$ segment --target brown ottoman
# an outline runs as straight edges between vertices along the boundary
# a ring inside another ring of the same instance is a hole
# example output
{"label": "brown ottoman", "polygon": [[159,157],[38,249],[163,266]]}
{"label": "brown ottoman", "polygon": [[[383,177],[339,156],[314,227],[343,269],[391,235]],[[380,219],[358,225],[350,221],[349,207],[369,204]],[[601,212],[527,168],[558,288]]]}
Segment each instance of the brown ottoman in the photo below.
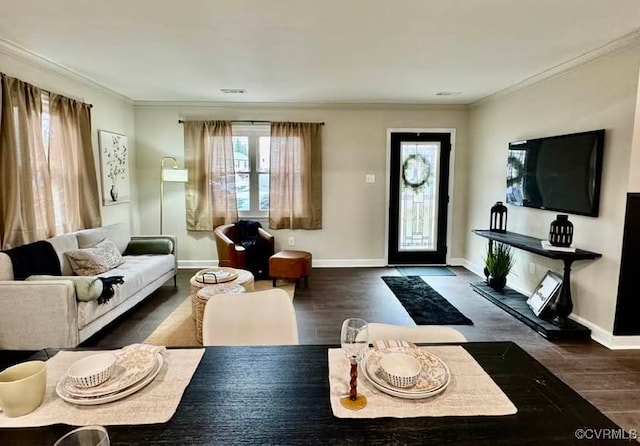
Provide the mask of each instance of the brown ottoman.
{"label": "brown ottoman", "polygon": [[269,264],[269,274],[273,281],[273,285],[275,288],[277,279],[286,279],[295,280],[297,285],[298,279],[302,278],[305,289],[308,285],[308,277],[311,273],[312,261],[312,254],[304,251],[290,250],[283,250],[270,257]]}

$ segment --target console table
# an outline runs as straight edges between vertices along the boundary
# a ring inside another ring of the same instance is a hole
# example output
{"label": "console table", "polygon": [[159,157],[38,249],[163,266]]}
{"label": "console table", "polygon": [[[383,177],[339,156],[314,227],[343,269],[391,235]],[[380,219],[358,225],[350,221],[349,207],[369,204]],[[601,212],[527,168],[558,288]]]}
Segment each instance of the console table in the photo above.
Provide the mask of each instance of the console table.
{"label": "console table", "polygon": [[546,250],[542,248],[541,239],[507,231],[503,233],[486,230],[473,230],[472,232],[482,237],[489,239],[489,249],[492,249],[492,242],[494,241],[502,243],[549,258],[561,260],[564,262],[564,269],[563,280],[559,295],[551,305],[551,309],[555,315],[553,322],[560,326],[569,324],[568,316],[571,312],[573,308],[570,286],[570,276],[571,266],[574,261],[581,260],[591,260],[601,257],[600,253],[577,249],[573,252]]}

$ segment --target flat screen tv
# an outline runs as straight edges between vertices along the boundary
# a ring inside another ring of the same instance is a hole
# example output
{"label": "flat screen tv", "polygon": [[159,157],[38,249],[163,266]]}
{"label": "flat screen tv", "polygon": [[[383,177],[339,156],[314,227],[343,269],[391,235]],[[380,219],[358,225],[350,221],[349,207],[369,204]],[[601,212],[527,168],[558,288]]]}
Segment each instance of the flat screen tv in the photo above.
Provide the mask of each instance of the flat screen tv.
{"label": "flat screen tv", "polygon": [[522,206],[597,217],[599,209],[599,200],[605,130],[595,130],[586,132],[511,142],[509,148],[507,175],[507,203]]}

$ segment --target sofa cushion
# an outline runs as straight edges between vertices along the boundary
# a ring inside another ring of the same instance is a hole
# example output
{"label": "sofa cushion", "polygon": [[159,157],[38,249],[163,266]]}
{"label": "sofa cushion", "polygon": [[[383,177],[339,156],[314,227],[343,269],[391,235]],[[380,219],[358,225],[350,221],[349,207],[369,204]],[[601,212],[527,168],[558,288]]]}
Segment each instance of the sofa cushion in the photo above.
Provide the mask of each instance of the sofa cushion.
{"label": "sofa cushion", "polygon": [[81,276],[96,275],[111,270],[125,262],[114,242],[109,239],[105,239],[94,247],[69,251],[65,253],[70,263],[74,273]]}
{"label": "sofa cushion", "polygon": [[118,267],[109,271],[99,274],[100,277],[123,276],[124,283],[114,287],[115,294],[106,304],[98,305],[97,301],[85,302],[78,302],[78,328],[81,329],[96,319],[114,308],[165,274],[174,270],[175,264],[175,257],[171,254],[165,255],[152,255],[124,256],[125,262]]}
{"label": "sofa cushion", "polygon": [[124,223],[117,223],[97,228],[89,229],[76,232],[75,234],[78,240],[78,244],[79,248],[90,248],[95,246],[100,242],[108,238],[116,244],[120,253],[124,253],[128,244],[131,240],[131,237],[129,227]]}
{"label": "sofa cushion", "polygon": [[53,246],[59,259],[61,267],[62,276],[71,276],[73,273],[69,260],[64,254],[65,252],[79,249],[77,238],[75,234],[62,234],[46,240]]}

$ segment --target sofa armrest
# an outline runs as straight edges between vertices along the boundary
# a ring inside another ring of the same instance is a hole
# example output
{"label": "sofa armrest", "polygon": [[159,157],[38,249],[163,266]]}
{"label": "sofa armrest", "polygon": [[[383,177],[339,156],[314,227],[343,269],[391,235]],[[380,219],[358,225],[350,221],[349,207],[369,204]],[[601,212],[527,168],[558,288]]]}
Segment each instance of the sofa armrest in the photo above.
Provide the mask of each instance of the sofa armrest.
{"label": "sofa armrest", "polygon": [[130,240],[139,240],[160,239],[164,239],[172,241],[173,248],[172,252],[170,253],[174,255],[175,262],[174,271],[177,273],[178,265],[178,259],[177,254],[178,250],[177,245],[177,237],[174,235],[132,235]]}
{"label": "sofa armrest", "polygon": [[27,350],[36,350],[49,347],[70,348],[77,346],[79,341],[78,333],[77,304],[74,283],[69,280],[46,280],[44,281],[0,281],[0,349]]}

